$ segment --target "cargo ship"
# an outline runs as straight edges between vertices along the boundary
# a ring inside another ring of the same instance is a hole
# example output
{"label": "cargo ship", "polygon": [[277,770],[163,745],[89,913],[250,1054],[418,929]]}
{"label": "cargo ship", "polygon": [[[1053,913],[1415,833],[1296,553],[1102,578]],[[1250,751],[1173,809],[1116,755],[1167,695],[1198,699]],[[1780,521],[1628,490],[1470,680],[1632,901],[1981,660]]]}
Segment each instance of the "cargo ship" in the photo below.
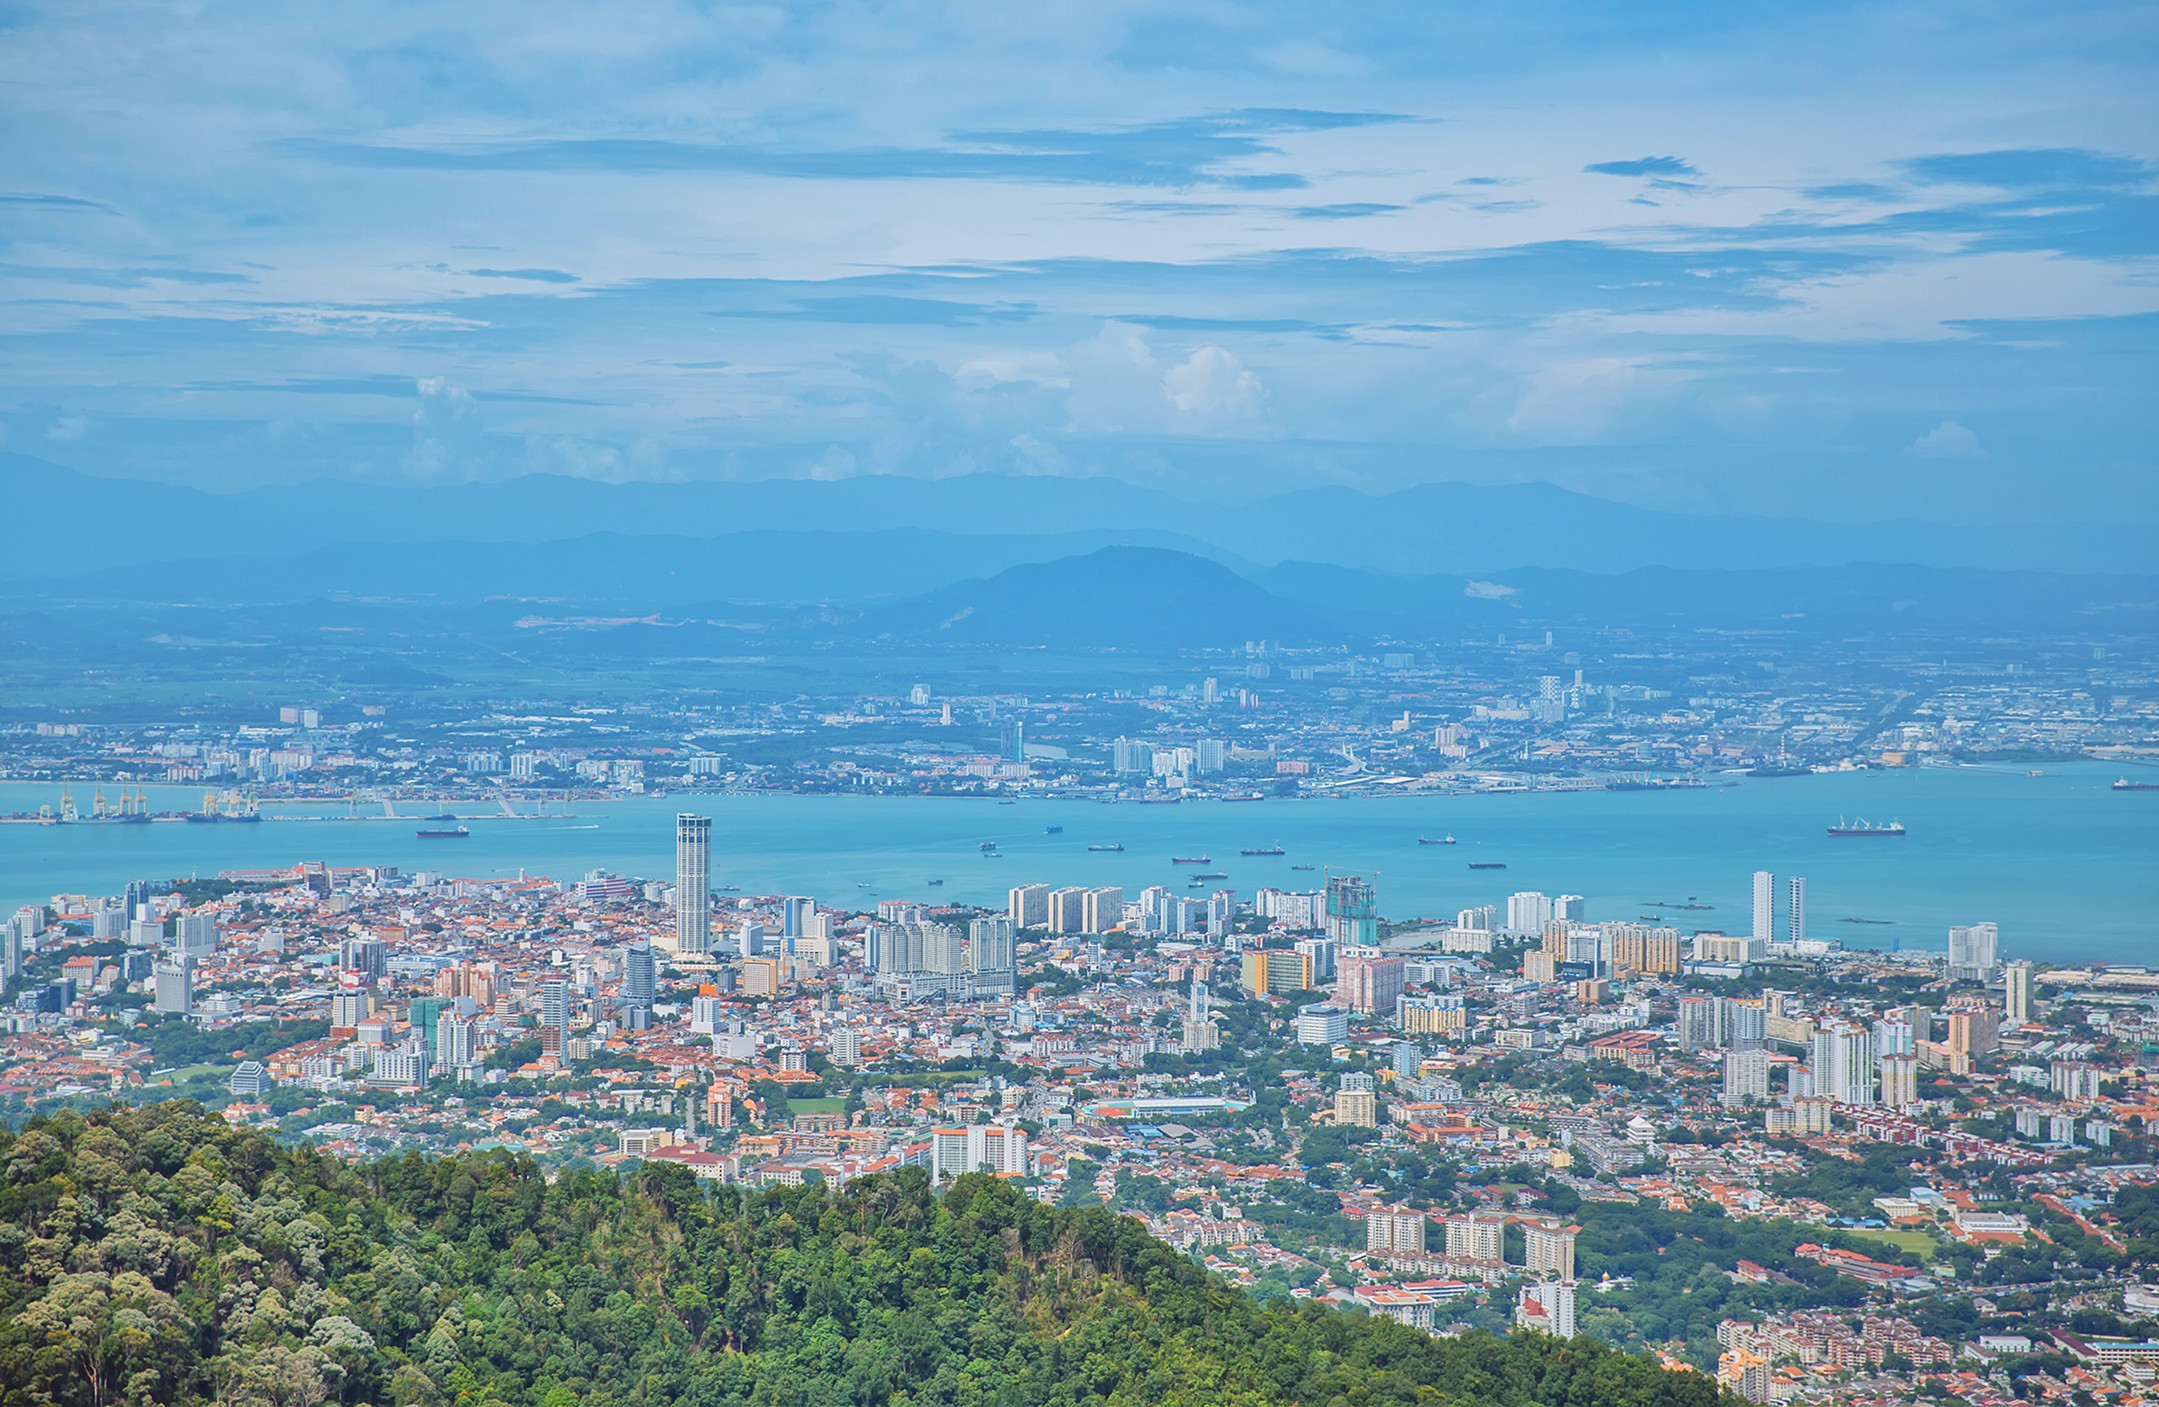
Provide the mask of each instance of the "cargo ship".
{"label": "cargo ship", "polygon": [[1449,834],[1441,838],[1418,837],[1418,845],[1441,845],[1450,846],[1458,843],[1455,837]]}
{"label": "cargo ship", "polygon": [[1240,855],[1248,857],[1278,857],[1286,855],[1286,850],[1279,843],[1271,847],[1257,848],[1245,848],[1240,850]]}
{"label": "cargo ship", "polygon": [[421,829],[416,832],[417,839],[439,839],[462,838],[469,836],[469,829],[461,824],[453,828],[445,829],[439,828]]}
{"label": "cargo ship", "polygon": [[1839,823],[1827,830],[1827,836],[1834,838],[1854,837],[1865,838],[1902,838],[1907,830],[1899,820],[1880,825],[1871,824],[1861,817],[1848,825],[1841,817]]}
{"label": "cargo ship", "polygon": [[1474,870],[1504,870],[1508,866],[1503,862],[1470,862],[1468,867]]}
{"label": "cargo ship", "polygon": [[1207,855],[1196,857],[1173,857],[1171,863],[1175,865],[1203,865],[1211,863],[1211,857]]}
{"label": "cargo ship", "polygon": [[2116,779],[2111,785],[2111,790],[2118,791],[2159,791],[2159,782],[2131,781],[2125,777]]}
{"label": "cargo ship", "polygon": [[1122,853],[1125,848],[1120,842],[1116,844],[1090,844],[1087,848],[1090,853]]}

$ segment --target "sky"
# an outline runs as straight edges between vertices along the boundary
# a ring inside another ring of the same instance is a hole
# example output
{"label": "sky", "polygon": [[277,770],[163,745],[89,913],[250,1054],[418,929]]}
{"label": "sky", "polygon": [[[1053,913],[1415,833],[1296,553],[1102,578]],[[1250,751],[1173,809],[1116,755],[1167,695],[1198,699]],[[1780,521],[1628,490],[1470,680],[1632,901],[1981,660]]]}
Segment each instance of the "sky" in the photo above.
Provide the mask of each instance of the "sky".
{"label": "sky", "polygon": [[1331,483],[1379,493],[1430,480],[1540,481],[1657,508],[1853,519],[2159,521],[2159,14],[2148,4],[1368,4],[802,5],[467,3],[352,7],[71,2],[0,5],[0,449],[93,473],[228,489],[332,476],[401,486],[557,472],[611,480],[991,474],[1110,475],[1205,502]]}

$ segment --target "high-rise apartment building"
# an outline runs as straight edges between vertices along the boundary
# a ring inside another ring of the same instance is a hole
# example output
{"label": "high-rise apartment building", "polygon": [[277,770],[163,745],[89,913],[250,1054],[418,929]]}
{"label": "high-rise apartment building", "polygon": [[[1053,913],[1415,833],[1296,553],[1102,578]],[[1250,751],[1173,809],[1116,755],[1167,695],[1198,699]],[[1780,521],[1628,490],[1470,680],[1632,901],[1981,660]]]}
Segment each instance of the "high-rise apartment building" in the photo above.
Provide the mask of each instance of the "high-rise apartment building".
{"label": "high-rise apartment building", "polygon": [[1005,973],[1014,968],[1016,928],[1014,921],[1008,918],[986,918],[973,920],[969,926],[967,960],[967,969],[978,974]]}
{"label": "high-rise apartment building", "polygon": [[1693,1051],[1719,1048],[1725,1044],[1721,1027],[1719,999],[1708,996],[1689,996],[1680,998],[1677,1007],[1677,1040],[1682,1049]]}
{"label": "high-rise apartment building", "polygon": [[1012,887],[1008,897],[1008,916],[1018,928],[1042,927],[1048,924],[1051,887],[1045,884],[1028,884]]}
{"label": "high-rise apartment building", "polygon": [[1552,903],[1549,897],[1541,892],[1523,891],[1510,895],[1507,902],[1506,927],[1510,932],[1542,934],[1546,925],[1552,921]]}
{"label": "high-rise apartment building", "polygon": [[2004,1025],[2013,1028],[2027,1024],[2031,1019],[2032,963],[2026,960],[2014,960],[2004,966],[2004,994],[2005,998]]}
{"label": "high-rise apartment building", "polygon": [[1541,1331],[1562,1338],[1571,1338],[1576,1332],[1576,1283],[1569,1281],[1545,1281],[1528,1284],[1522,1288],[1515,1317],[1516,1328]]}
{"label": "high-rise apartment building", "polygon": [[1752,937],[1757,945],[1766,946],[1774,938],[1774,879],[1772,873],[1766,870],[1753,873]]}
{"label": "high-rise apartment building", "polygon": [[1804,940],[1807,936],[1806,881],[1804,877],[1794,876],[1787,880],[1787,935],[1789,940],[1796,943]]}
{"label": "high-rise apartment building", "polygon": [[1084,932],[1085,900],[1090,891],[1083,888],[1067,887],[1051,891],[1047,897],[1047,925],[1052,934],[1067,934]]}
{"label": "high-rise apartment building", "polygon": [[1081,931],[1090,934],[1102,934],[1120,926],[1123,922],[1124,891],[1117,887],[1103,887],[1084,890],[1081,902]]}
{"label": "high-rise apartment building", "polygon": [[1814,1034],[1811,1045],[1815,1095],[1845,1106],[1872,1107],[1875,1103],[1874,1081],[1878,1061],[1871,1029],[1848,1021],[1834,1020],[1824,1022]]}
{"label": "high-rise apartment building", "polygon": [[540,1039],[543,1053],[561,1056],[566,1052],[570,1022],[571,1000],[568,982],[560,979],[549,979],[540,983]]}
{"label": "high-rise apartment building", "polygon": [[1504,1262],[1506,1213],[1480,1210],[1464,1214],[1449,1216],[1445,1221],[1446,1253],[1449,1258],[1489,1262]]}
{"label": "high-rise apartment building", "polygon": [[1335,1122],[1338,1126],[1372,1128],[1378,1127],[1377,1104],[1372,1075],[1360,1072],[1343,1074],[1334,1101]]}
{"label": "high-rise apartment building", "polygon": [[1880,1058],[1881,1104],[1892,1110],[1903,1108],[1917,1101],[1917,1055],[1906,1054],[1883,1054]]}
{"label": "high-rise apartment building", "polygon": [[1403,958],[1353,956],[1339,960],[1336,1000],[1356,1011],[1366,1013],[1391,1012],[1404,987],[1406,962]]}
{"label": "high-rise apartment building", "polygon": [[1986,981],[1990,979],[1997,964],[1998,929],[1992,922],[1973,925],[1950,927],[1949,934],[1948,974],[1952,981]]}
{"label": "high-rise apartment building", "polygon": [[703,954],[710,951],[710,818],[682,812],[676,818],[675,945],[678,953]]}
{"label": "high-rise apartment building", "polygon": [[1366,1218],[1367,1251],[1384,1255],[1423,1255],[1426,1250],[1427,1217],[1422,1213],[1408,1207],[1373,1210]]}
{"label": "high-rise apartment building", "polygon": [[1575,1247],[1578,1228],[1551,1222],[1524,1222],[1525,1250],[1525,1269],[1531,1273],[1550,1275],[1562,1282],[1576,1279],[1575,1260]]}
{"label": "high-rise apartment building", "polygon": [[1767,1051],[1758,1046],[1750,1049],[1737,1049],[1726,1052],[1723,1058],[1721,1102],[1729,1108],[1744,1104],[1750,1098],[1766,1103],[1769,1096],[1769,1057]]}

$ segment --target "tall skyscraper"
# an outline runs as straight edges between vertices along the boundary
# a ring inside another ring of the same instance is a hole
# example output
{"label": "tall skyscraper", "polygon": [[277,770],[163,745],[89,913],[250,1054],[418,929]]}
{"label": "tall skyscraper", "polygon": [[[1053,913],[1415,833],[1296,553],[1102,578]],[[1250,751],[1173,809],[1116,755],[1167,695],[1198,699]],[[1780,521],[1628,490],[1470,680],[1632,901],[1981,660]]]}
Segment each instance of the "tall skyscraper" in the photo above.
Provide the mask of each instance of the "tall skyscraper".
{"label": "tall skyscraper", "polygon": [[816,905],[812,898],[800,896],[791,896],[781,900],[781,913],[782,937],[788,939],[808,936],[810,921]]}
{"label": "tall skyscraper", "polygon": [[677,818],[677,856],[675,896],[675,935],[677,951],[686,954],[704,954],[710,951],[710,818],[681,812]]}
{"label": "tall skyscraper", "polygon": [[1757,945],[1766,945],[1773,939],[1774,897],[1774,881],[1772,872],[1756,871],[1753,876],[1753,916],[1752,936]]}
{"label": "tall skyscraper", "polygon": [[561,1055],[566,1049],[570,1020],[570,999],[568,983],[560,979],[549,979],[540,984],[540,1031],[543,1053]]}
{"label": "tall skyscraper", "polygon": [[656,959],[650,943],[630,944],[625,951],[625,976],[622,990],[625,1004],[634,1007],[652,1007],[656,997]]}
{"label": "tall skyscraper", "polygon": [[2004,1017],[2005,1026],[2015,1027],[2025,1024],[2031,1019],[2031,992],[2032,964],[2024,959],[2008,962],[2004,969],[2005,1012]]}
{"label": "tall skyscraper", "polygon": [[1998,930],[1994,923],[1983,923],[1964,927],[1950,927],[1949,934],[1948,974],[1952,981],[1986,981],[1991,977],[1997,961]]}
{"label": "tall skyscraper", "polygon": [[1804,940],[1807,935],[1806,895],[1806,881],[1804,877],[1793,876],[1788,879],[1787,898],[1787,935],[1790,941],[1796,943]]}

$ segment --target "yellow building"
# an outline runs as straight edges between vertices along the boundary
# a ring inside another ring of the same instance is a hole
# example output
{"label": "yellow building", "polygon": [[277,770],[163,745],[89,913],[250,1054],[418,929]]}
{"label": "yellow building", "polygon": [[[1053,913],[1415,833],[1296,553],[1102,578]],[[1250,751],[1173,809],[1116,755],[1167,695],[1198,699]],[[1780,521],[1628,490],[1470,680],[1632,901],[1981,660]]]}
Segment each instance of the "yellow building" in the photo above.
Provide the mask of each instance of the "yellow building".
{"label": "yellow building", "polygon": [[1248,995],[1257,996],[1310,990],[1314,987],[1311,955],[1288,949],[1246,951],[1242,957],[1241,987]]}

